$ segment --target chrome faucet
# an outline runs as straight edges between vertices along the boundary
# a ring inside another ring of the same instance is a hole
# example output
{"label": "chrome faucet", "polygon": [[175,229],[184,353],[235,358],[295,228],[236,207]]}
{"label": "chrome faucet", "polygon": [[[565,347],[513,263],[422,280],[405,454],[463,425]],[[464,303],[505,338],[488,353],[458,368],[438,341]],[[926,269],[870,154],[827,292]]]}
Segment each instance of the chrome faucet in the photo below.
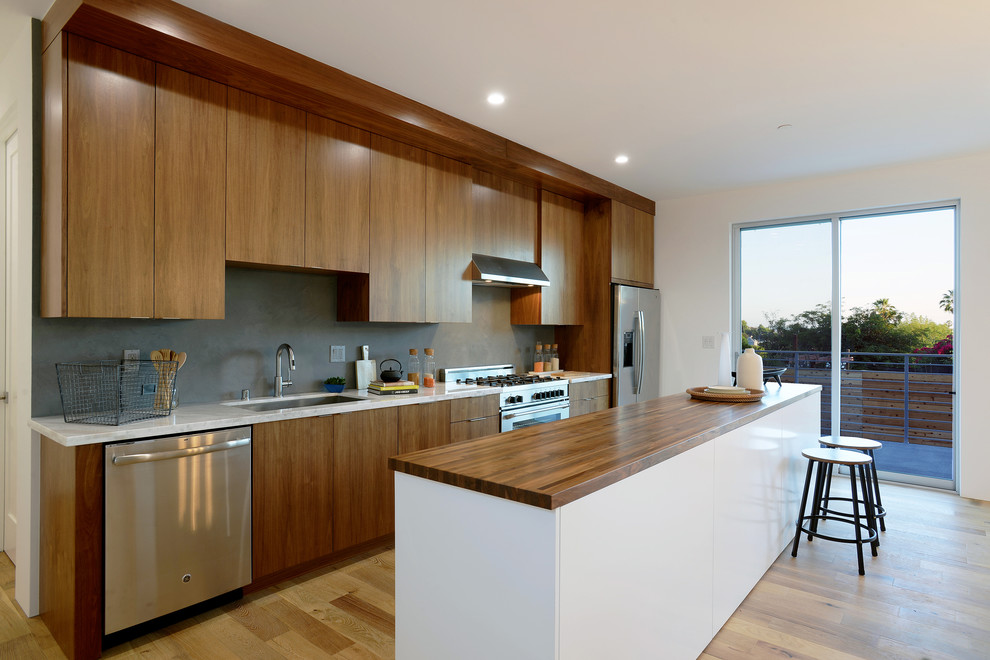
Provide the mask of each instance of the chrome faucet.
{"label": "chrome faucet", "polygon": [[283,397],[283,386],[292,385],[291,379],[283,380],[282,375],[281,361],[283,351],[287,351],[288,358],[289,362],[288,367],[290,371],[296,369],[296,367],[293,350],[286,342],[278,347],[276,354],[276,374],[274,380],[274,397]]}

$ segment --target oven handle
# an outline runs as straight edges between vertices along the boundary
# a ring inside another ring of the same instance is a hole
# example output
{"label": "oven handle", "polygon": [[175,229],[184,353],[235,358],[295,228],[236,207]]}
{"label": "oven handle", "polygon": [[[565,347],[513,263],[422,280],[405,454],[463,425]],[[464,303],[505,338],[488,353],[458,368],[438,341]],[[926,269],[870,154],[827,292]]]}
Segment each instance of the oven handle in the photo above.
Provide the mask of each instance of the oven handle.
{"label": "oven handle", "polygon": [[555,406],[547,408],[540,408],[536,409],[530,408],[523,412],[517,413],[503,414],[501,419],[512,419],[518,416],[536,413],[542,413],[562,409],[569,409],[569,401],[567,404]]}

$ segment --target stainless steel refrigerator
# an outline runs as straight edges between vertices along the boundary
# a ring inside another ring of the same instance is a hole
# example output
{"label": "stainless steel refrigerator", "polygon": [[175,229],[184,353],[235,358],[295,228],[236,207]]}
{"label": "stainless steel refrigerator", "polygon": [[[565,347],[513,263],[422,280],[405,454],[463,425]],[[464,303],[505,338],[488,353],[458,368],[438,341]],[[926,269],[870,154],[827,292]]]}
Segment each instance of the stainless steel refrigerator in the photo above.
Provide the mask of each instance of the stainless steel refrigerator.
{"label": "stainless steel refrigerator", "polygon": [[658,398],[660,390],[659,363],[660,341],[660,294],[658,290],[619,285],[614,285],[612,293],[613,330],[613,399],[615,406]]}

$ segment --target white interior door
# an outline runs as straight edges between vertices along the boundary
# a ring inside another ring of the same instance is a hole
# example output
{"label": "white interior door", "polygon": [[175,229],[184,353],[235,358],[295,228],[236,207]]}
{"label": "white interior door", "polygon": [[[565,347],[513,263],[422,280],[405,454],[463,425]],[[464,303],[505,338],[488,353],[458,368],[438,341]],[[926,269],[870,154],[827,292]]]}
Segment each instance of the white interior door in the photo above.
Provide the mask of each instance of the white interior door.
{"label": "white interior door", "polygon": [[0,547],[15,562],[16,511],[15,442],[8,442],[6,430],[7,420],[7,331],[6,314],[9,279],[7,269],[8,229],[14,220],[18,202],[18,148],[17,133],[15,132],[5,139],[3,164],[4,196],[3,202],[4,214],[3,221],[0,225],[0,397],[0,445],[0,481],[3,504],[3,524],[0,530]]}

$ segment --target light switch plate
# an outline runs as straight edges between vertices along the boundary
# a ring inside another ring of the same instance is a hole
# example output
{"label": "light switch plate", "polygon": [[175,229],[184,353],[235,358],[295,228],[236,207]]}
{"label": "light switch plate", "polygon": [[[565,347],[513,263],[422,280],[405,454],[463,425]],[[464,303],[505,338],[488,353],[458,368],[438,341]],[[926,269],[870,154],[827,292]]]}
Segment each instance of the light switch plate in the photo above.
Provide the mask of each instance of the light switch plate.
{"label": "light switch plate", "polygon": [[715,337],[706,335],[707,336],[702,336],[702,349],[715,349]]}
{"label": "light switch plate", "polygon": [[341,362],[345,362],[345,346],[338,346],[330,345],[330,362],[334,363]]}
{"label": "light switch plate", "polygon": [[123,360],[136,360],[140,359],[140,349],[123,349]]}

